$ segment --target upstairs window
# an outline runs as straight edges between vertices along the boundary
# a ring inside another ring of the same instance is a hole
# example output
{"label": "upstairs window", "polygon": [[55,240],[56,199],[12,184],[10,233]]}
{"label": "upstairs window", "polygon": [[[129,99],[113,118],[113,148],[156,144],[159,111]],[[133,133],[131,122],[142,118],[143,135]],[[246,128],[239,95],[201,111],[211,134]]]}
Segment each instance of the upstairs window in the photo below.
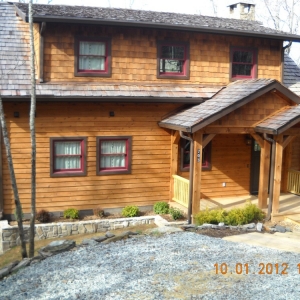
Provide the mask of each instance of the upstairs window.
{"label": "upstairs window", "polygon": [[231,48],[231,55],[230,59],[231,63],[231,78],[234,79],[248,79],[257,78],[257,50],[252,48],[242,48],[235,47]]}
{"label": "upstairs window", "polygon": [[97,175],[120,174],[127,174],[131,173],[131,137],[123,136],[118,137],[97,137]]}
{"label": "upstairs window", "polygon": [[[189,171],[190,165],[190,144],[189,140],[181,139],[181,164],[180,162],[181,171]],[[211,170],[211,141],[206,147],[202,149],[202,170]]]}
{"label": "upstairs window", "polygon": [[175,79],[173,78],[184,79],[189,79],[189,44],[181,42],[175,43],[177,42],[158,42],[158,47],[157,51],[158,55],[157,62],[157,78],[170,78]]}
{"label": "upstairs window", "polygon": [[75,176],[86,175],[86,137],[76,137],[72,138],[50,138],[50,171],[52,177],[61,176]]}
{"label": "upstairs window", "polygon": [[77,37],[75,40],[75,76],[111,76],[111,43],[109,39],[101,39],[83,38]]}

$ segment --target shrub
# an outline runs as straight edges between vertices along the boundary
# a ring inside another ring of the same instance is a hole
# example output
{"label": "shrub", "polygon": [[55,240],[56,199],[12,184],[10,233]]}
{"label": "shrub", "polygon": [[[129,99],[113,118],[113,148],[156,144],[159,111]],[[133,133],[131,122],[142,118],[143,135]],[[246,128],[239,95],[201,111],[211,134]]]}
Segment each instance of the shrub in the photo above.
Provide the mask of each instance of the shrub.
{"label": "shrub", "polygon": [[136,206],[127,206],[123,208],[122,212],[122,216],[127,217],[135,217],[139,215],[139,208]]}
{"label": "shrub", "polygon": [[97,207],[93,209],[93,212],[94,216],[102,218],[103,216],[104,218],[104,210],[99,207]]}
{"label": "shrub", "polygon": [[171,214],[172,218],[175,220],[179,219],[183,217],[183,213],[180,209],[176,208],[173,208],[173,207],[169,209],[169,214]]}
{"label": "shrub", "polygon": [[164,201],[155,203],[153,209],[154,207],[154,212],[157,214],[168,214],[169,212],[169,204],[166,202],[162,202]]}
{"label": "shrub", "polygon": [[78,210],[73,208],[68,208],[70,209],[66,209],[63,213],[63,216],[66,218],[74,219],[78,219],[79,217],[79,212]]}
{"label": "shrub", "polygon": [[41,211],[37,212],[36,216],[36,220],[37,220],[42,223],[46,223],[50,221],[51,217],[49,212],[46,210],[39,210]]}
{"label": "shrub", "polygon": [[220,223],[221,222],[225,222],[226,216],[227,216],[227,212],[226,211],[222,209],[210,210],[206,209],[206,210],[200,212],[196,214],[195,219],[195,221],[197,225],[201,225],[205,223],[216,224]]}

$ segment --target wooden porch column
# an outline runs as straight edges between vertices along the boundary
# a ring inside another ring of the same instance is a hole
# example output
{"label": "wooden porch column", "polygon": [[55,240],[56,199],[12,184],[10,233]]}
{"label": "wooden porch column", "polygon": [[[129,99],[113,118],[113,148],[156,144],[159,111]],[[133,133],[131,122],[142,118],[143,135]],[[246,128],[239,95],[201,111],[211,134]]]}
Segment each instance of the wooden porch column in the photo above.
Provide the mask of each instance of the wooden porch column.
{"label": "wooden porch column", "polygon": [[170,186],[169,201],[171,201],[173,197],[174,189],[174,181],[172,176],[175,175],[177,175],[178,171],[178,146],[180,138],[179,132],[177,131],[173,131],[171,137],[171,159],[170,178]]}
{"label": "wooden porch column", "polygon": [[202,165],[202,161],[203,135],[202,131],[197,131],[199,132],[194,133],[193,137],[194,141],[194,163],[193,184],[193,191],[192,212],[192,222],[194,223],[194,215],[200,211],[201,188],[201,181]]}
{"label": "wooden porch column", "polygon": [[275,157],[274,176],[273,199],[272,214],[275,214],[279,212],[279,202],[281,183],[282,162],[283,150],[283,135],[281,134],[274,138],[276,141],[276,153]]}
{"label": "wooden porch column", "polygon": [[263,143],[263,147],[261,147],[260,169],[259,180],[259,184],[258,203],[258,207],[262,209],[267,207],[268,188],[269,184],[269,180],[270,160],[270,148],[271,144],[268,141],[264,140]]}

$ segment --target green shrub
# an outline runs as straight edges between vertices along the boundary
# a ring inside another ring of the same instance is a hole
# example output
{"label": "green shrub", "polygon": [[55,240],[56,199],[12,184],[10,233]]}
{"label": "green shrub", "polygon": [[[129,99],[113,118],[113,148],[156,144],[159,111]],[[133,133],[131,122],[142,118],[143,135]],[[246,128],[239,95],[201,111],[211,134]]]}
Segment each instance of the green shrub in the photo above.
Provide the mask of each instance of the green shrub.
{"label": "green shrub", "polygon": [[49,212],[46,210],[41,210],[37,212],[36,216],[36,220],[37,220],[42,223],[46,223],[50,221],[51,217]]}
{"label": "green shrub", "polygon": [[227,215],[225,223],[229,225],[233,225],[233,226],[246,224],[250,222],[247,221],[247,218],[244,213],[244,209],[239,208],[235,208],[231,210],[230,210]]}
{"label": "green shrub", "polygon": [[201,225],[205,223],[216,224],[220,223],[221,222],[225,222],[226,216],[227,216],[227,212],[226,211],[222,209],[210,210],[206,209],[206,210],[200,212],[196,214],[195,219],[195,221],[197,225]]}
{"label": "green shrub", "polygon": [[262,210],[258,208],[254,203],[253,205],[250,201],[246,203],[244,210],[244,212],[247,218],[248,222],[256,221],[260,221],[264,218],[264,214]]}
{"label": "green shrub", "polygon": [[63,213],[63,216],[66,218],[75,219],[79,219],[79,212],[78,210],[73,208],[68,208],[70,209],[66,209]]}
{"label": "green shrub", "polygon": [[127,207],[123,208],[122,212],[122,216],[127,217],[135,217],[139,215],[139,208],[136,206],[125,206]]}
{"label": "green shrub", "polygon": [[169,209],[169,213],[175,221],[176,220],[182,218],[183,218],[183,213],[180,209],[176,208],[173,208],[173,207]]}
{"label": "green shrub", "polygon": [[162,202],[157,202],[155,203],[153,208],[155,213],[158,214],[168,214],[169,212],[169,204],[166,202],[160,201]]}

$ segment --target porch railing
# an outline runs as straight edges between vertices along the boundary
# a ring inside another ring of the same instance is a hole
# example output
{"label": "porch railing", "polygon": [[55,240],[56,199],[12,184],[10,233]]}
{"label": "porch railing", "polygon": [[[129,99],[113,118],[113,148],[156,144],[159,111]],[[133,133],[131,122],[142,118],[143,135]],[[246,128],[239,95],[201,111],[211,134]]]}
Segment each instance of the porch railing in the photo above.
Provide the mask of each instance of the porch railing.
{"label": "porch railing", "polygon": [[173,175],[174,185],[174,198],[173,196],[172,200],[178,203],[187,208],[188,208],[189,188],[189,180],[184,178],[177,175]]}
{"label": "porch railing", "polygon": [[288,191],[292,193],[300,195],[300,171],[290,170],[289,169],[288,178]]}

